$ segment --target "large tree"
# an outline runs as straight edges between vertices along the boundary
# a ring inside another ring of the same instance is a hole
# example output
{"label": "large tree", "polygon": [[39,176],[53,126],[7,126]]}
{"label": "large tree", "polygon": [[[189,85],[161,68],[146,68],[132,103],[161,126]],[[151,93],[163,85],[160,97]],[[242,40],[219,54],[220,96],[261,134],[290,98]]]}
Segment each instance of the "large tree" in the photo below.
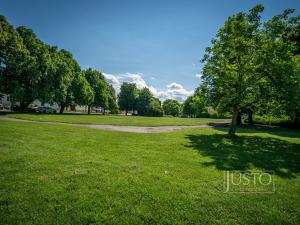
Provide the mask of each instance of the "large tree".
{"label": "large tree", "polygon": [[81,74],[81,69],[79,65],[73,57],[71,53],[65,50],[60,50],[58,51],[52,51],[52,58],[54,64],[55,64],[53,73],[51,75],[51,91],[52,101],[56,103],[60,106],[60,113],[63,113],[64,109],[68,106],[74,103],[74,83]]}
{"label": "large tree", "polygon": [[295,123],[299,125],[300,109],[300,16],[292,16],[295,10],[287,9],[282,14],[274,16],[271,20],[265,23],[264,30],[265,43],[264,44],[264,50],[261,59],[264,63],[264,66],[262,72],[269,74],[275,86],[268,87],[268,99],[272,98],[273,102],[276,102],[275,106],[276,112],[280,111],[291,117]]}
{"label": "large tree", "polygon": [[108,109],[109,109],[111,114],[117,114],[118,112],[118,107],[116,95],[115,90],[111,84],[109,84],[108,87]]}
{"label": "large tree", "polygon": [[12,96],[13,101],[17,101],[20,102],[20,109],[23,110],[33,101],[41,96],[43,91],[42,86],[49,85],[47,79],[45,79],[48,75],[51,58],[46,45],[40,40],[36,36],[32,30],[22,26],[14,30],[13,27],[8,24],[4,17],[1,17],[1,25],[3,32],[1,35],[1,75],[2,91]]}
{"label": "large tree", "polygon": [[18,73],[22,67],[26,65],[26,60],[29,55],[28,51],[25,47],[22,39],[19,34],[14,28],[6,19],[4,16],[0,15],[0,93],[13,94],[16,90],[15,84],[17,86],[20,77]]}
{"label": "large tree", "polygon": [[293,38],[287,38],[287,34],[291,33],[295,34],[296,29],[299,25],[299,17],[289,17],[293,10],[286,10],[280,15],[274,17],[269,21],[262,25],[260,21],[260,14],[263,10],[263,5],[258,5],[246,13],[239,13],[233,16],[229,17],[224,26],[219,31],[216,38],[212,42],[213,46],[206,49],[206,53],[202,61],[205,63],[203,71],[203,79],[208,88],[214,106],[220,111],[230,111],[232,114],[232,120],[229,132],[231,137],[235,135],[237,121],[241,111],[249,111],[252,115],[253,110],[265,111],[267,105],[274,109],[274,106],[285,105],[286,110],[291,105],[297,105],[297,88],[299,69],[299,61],[295,55],[297,41],[286,41]]}
{"label": "large tree", "polygon": [[136,85],[137,84],[124,82],[121,86],[121,88],[120,92],[118,96],[118,100],[119,104],[121,110],[125,110],[125,114],[127,115],[128,111],[133,111],[136,103],[137,93],[137,89]]}
{"label": "large tree", "polygon": [[43,100],[47,94],[45,91],[49,85],[49,73],[51,70],[52,62],[51,57],[48,46],[40,40],[37,37],[32,30],[22,26],[17,28],[17,31],[22,38],[24,44],[26,48],[29,52],[29,57],[25,58],[26,64],[20,71],[20,77],[18,85],[14,86],[19,90],[13,94],[14,99],[19,101],[21,109],[23,109],[29,105],[33,101],[40,98]]}
{"label": "large tree", "polygon": [[231,137],[235,136],[237,121],[239,112],[257,92],[258,84],[262,78],[257,73],[258,66],[260,65],[256,56],[257,51],[260,51],[261,45],[261,36],[259,28],[260,24],[260,14],[263,10],[263,5],[258,5],[249,11],[249,13],[239,13],[228,18],[223,27],[218,32],[216,38],[213,39],[212,43],[212,47],[206,49],[206,53],[202,61],[205,63],[203,70],[203,81],[210,87],[219,110],[227,111],[231,111],[232,115],[232,120],[228,135]]}

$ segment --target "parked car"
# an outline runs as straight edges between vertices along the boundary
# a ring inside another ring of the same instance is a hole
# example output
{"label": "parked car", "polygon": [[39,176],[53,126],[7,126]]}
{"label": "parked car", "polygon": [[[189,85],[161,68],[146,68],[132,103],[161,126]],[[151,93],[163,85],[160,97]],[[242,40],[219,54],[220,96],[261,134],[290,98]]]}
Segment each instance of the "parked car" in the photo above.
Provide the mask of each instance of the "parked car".
{"label": "parked car", "polygon": [[38,107],[37,110],[38,113],[56,113],[56,110],[50,107],[44,106],[40,106],[42,107]]}
{"label": "parked car", "polygon": [[24,111],[25,112],[29,113],[33,113],[37,112],[37,109],[39,108],[35,107],[27,107],[29,108],[25,108]]}

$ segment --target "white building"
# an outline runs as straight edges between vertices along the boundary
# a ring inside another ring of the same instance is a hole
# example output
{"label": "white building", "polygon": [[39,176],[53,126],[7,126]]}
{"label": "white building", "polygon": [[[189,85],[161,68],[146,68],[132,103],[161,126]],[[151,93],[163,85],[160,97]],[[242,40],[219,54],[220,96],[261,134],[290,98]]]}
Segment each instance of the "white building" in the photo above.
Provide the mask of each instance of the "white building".
{"label": "white building", "polygon": [[9,110],[11,107],[11,105],[10,96],[5,94],[4,95],[0,95],[0,110],[7,109],[5,110]]}

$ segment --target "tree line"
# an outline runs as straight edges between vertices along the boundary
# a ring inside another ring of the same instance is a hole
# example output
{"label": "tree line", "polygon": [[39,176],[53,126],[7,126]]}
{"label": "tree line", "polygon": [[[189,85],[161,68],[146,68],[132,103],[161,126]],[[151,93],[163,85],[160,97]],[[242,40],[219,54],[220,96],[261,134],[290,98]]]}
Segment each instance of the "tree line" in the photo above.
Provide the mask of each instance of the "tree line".
{"label": "tree line", "polygon": [[[57,104],[60,108],[59,112],[63,113],[66,107],[76,105],[87,106],[89,115],[93,107],[101,107],[104,111],[107,110],[114,114],[118,113],[119,109],[124,110],[127,116],[128,111],[135,112],[139,115],[146,116],[163,116],[165,108],[165,114],[179,116],[180,103],[174,100],[167,100],[163,107],[160,100],[154,97],[149,88],[138,89],[134,83],[122,83],[120,94],[116,96],[115,90],[112,85],[108,83],[102,73],[91,68],[82,71],[79,65],[70,52],[47,44],[40,40],[32,30],[23,26],[15,28],[8,22],[4,16],[0,16],[0,93],[10,94],[11,98],[12,104],[19,102],[19,111],[24,111],[34,100],[38,100],[44,103]],[[175,102],[175,111],[170,111],[168,105]]]}
{"label": "tree line", "polygon": [[58,47],[49,45],[40,40],[31,29],[22,26],[15,28],[8,22],[4,16],[0,16],[0,93],[9,94],[13,102],[19,102],[20,106],[20,111],[22,111],[27,107],[35,100],[39,100],[43,103],[56,103],[60,108],[60,114],[64,111],[67,106],[76,105],[84,105],[88,106],[88,114],[91,107],[100,107],[105,110],[107,109],[114,113],[118,112],[115,90],[105,79],[101,72],[92,69],[82,70],[77,62],[73,57],[71,53],[63,49],[58,49]]}

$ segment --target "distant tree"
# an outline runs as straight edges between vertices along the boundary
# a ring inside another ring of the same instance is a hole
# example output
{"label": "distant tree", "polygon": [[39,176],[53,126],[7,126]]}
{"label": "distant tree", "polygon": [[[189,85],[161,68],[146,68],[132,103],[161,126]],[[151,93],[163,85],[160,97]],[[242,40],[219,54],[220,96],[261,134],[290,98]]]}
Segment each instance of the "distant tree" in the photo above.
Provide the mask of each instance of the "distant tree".
{"label": "distant tree", "polygon": [[90,68],[85,71],[84,70],[85,76],[85,77],[89,83],[94,93],[94,101],[90,104],[88,106],[88,113],[90,113],[90,109],[92,106],[96,107],[100,107],[104,110],[109,107],[108,106],[109,102],[108,103],[109,93],[109,87],[104,77],[99,71],[98,71]]}
{"label": "distant tree", "polygon": [[135,105],[135,103],[137,96],[137,89],[136,84],[132,83],[128,83],[124,82],[121,86],[121,88],[120,92],[118,96],[118,100],[119,104],[121,110],[125,110],[125,114],[127,115],[128,111],[133,110]]}
{"label": "distant tree", "polygon": [[183,104],[182,114],[185,116],[192,117],[200,117],[207,116],[207,107],[203,98],[204,97],[196,93],[192,96],[189,96],[185,101]]}
{"label": "distant tree", "polygon": [[191,117],[195,117],[196,115],[195,104],[194,106],[193,100],[193,96],[189,96],[184,102],[183,105],[182,114],[185,116]]}
{"label": "distant tree", "polygon": [[152,97],[150,101],[149,105],[146,106],[146,110],[147,109],[145,113],[146,116],[150,116],[159,117],[163,116],[163,108],[162,108],[160,100],[156,98]]}
{"label": "distant tree", "polygon": [[166,115],[179,116],[181,108],[181,104],[176,100],[170,99],[168,99],[163,102],[163,108],[164,112]]}
{"label": "distant tree", "polygon": [[119,109],[117,102],[115,90],[112,85],[109,84],[108,87],[108,106],[111,114],[117,114],[118,112],[118,107]]}
{"label": "distant tree", "polygon": [[138,114],[143,116],[147,115],[148,108],[147,108],[149,105],[153,96],[151,92],[148,88],[144,87],[146,88],[141,89],[139,92],[136,104],[136,108],[138,112]]}
{"label": "distant tree", "polygon": [[[79,73],[81,74],[75,78],[72,84],[73,93],[74,97],[74,103],[78,104],[79,105],[91,105],[94,101],[94,92],[88,81],[86,79],[84,74],[83,73]],[[90,111],[87,112],[90,113]]]}

